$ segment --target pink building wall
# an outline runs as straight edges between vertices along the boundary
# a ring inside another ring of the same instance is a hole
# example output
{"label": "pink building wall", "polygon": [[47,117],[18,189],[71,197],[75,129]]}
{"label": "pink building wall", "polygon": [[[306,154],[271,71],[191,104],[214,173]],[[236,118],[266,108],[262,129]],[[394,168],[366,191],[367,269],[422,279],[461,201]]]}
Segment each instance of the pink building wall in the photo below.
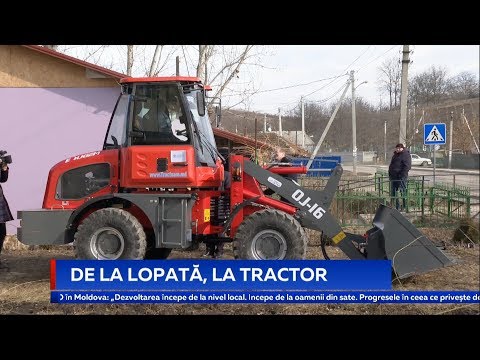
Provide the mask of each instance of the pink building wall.
{"label": "pink building wall", "polygon": [[0,88],[0,150],[6,150],[12,157],[8,182],[1,184],[15,219],[7,223],[7,234],[15,234],[20,221],[16,219],[18,210],[24,210],[41,208],[48,174],[51,167],[65,158],[101,149],[108,124],[121,88]]}

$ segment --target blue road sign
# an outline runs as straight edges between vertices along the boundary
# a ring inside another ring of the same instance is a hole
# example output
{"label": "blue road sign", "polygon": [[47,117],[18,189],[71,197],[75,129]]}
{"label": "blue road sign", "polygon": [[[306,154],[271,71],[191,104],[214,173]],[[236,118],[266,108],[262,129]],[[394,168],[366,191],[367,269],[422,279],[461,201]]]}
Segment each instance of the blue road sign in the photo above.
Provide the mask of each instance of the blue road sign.
{"label": "blue road sign", "polygon": [[446,127],[445,123],[429,123],[424,125],[424,145],[442,145],[446,144]]}

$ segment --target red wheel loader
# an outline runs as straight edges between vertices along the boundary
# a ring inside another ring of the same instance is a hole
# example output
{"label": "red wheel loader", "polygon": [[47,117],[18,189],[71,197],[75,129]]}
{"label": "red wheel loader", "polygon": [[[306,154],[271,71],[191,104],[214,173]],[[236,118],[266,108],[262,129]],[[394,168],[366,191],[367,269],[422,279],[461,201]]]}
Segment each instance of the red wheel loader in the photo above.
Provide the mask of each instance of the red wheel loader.
{"label": "red wheel loader", "polygon": [[[49,172],[42,209],[17,211],[21,222],[17,238],[26,245],[66,244],[73,243],[77,259],[166,259],[173,249],[189,249],[202,242],[210,246],[224,242],[233,242],[234,256],[240,259],[304,259],[308,239],[303,228],[318,229],[351,259],[391,259],[396,276],[403,277],[449,265],[450,259],[395,209],[380,205],[373,222],[373,227],[363,235],[345,233],[328,210],[343,171],[340,165],[334,170],[323,192],[306,189],[281,175],[288,173],[306,173],[306,167],[262,167],[240,155],[230,155],[227,160],[218,152],[205,104],[205,87],[197,77],[127,78],[121,80],[121,92],[109,124],[102,150],[72,157],[57,163]],[[261,185],[272,190],[288,202],[265,195]],[[230,179],[226,187],[227,174]]]}

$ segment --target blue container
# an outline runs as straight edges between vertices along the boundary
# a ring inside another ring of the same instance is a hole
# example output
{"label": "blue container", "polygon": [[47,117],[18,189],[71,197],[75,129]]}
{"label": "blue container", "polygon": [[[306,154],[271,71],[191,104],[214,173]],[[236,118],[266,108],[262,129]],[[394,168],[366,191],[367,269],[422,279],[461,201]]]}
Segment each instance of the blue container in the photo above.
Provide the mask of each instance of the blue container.
{"label": "blue container", "polygon": [[[332,171],[337,165],[337,164],[341,163],[341,156],[319,156],[315,157],[309,170],[306,175],[308,177],[326,177],[330,176]],[[292,158],[292,163],[296,165],[302,165],[306,166],[310,158]]]}

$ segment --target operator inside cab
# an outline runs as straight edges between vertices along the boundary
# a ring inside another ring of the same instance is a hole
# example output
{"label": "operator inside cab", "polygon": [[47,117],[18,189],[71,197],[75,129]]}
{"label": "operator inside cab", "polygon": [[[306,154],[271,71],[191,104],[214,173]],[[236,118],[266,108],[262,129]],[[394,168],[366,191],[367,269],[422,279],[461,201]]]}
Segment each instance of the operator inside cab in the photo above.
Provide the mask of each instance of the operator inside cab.
{"label": "operator inside cab", "polygon": [[179,89],[175,86],[160,86],[156,87],[139,85],[137,88],[137,94],[144,97],[145,101],[136,101],[133,110],[135,115],[132,125],[133,130],[144,132],[144,137],[135,139],[135,145],[157,145],[166,144],[185,143],[189,142],[189,138],[183,114],[185,113],[180,99]]}

